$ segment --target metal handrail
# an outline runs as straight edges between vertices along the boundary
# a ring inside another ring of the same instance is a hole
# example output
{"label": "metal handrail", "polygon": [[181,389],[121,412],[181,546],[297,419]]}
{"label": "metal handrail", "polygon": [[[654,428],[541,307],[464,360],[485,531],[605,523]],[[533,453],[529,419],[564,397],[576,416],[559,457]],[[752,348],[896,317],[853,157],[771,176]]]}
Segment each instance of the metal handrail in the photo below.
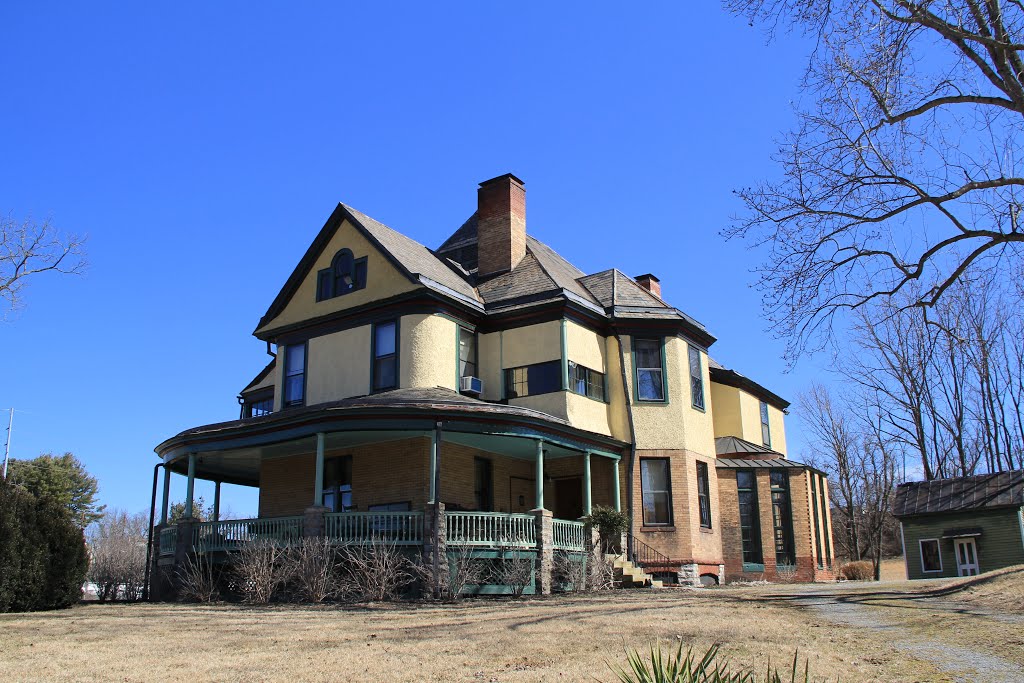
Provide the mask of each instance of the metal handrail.
{"label": "metal handrail", "polygon": [[671,558],[646,543],[631,533],[627,532],[630,542],[629,559],[635,564],[642,567],[654,566],[657,567],[669,567],[673,566]]}

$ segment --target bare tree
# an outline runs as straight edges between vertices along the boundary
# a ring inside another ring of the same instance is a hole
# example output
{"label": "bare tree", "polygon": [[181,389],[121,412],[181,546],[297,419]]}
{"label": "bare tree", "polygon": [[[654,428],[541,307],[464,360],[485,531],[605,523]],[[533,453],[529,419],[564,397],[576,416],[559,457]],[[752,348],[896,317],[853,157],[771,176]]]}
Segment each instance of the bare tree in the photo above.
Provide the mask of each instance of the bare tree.
{"label": "bare tree", "polygon": [[24,289],[33,276],[49,271],[67,274],[80,274],[86,266],[84,258],[84,238],[73,235],[61,235],[49,221],[37,222],[30,219],[19,222],[10,216],[0,216],[0,315],[4,316],[22,306]]}
{"label": "bare tree", "polygon": [[767,27],[770,35],[790,28],[809,36],[815,44],[803,82],[804,97],[795,129],[781,142],[777,157],[783,177],[738,191],[748,210],[725,232],[769,249],[759,280],[773,329],[789,339],[788,358],[819,347],[831,337],[836,315],[914,288],[914,296],[903,304],[931,308],[963,276],[988,270],[1021,275],[1020,247],[1024,242],[1019,216],[1024,196],[1024,159],[1018,146],[1024,129],[1024,4],[1018,0],[830,0],[725,0],[729,9]]}
{"label": "bare tree", "polygon": [[87,579],[96,585],[97,595],[101,602],[118,599],[125,600],[137,600],[141,598],[144,583],[148,520],[144,513],[130,514],[122,510],[111,510],[104,513],[102,517],[88,528],[87,540],[90,557]]}

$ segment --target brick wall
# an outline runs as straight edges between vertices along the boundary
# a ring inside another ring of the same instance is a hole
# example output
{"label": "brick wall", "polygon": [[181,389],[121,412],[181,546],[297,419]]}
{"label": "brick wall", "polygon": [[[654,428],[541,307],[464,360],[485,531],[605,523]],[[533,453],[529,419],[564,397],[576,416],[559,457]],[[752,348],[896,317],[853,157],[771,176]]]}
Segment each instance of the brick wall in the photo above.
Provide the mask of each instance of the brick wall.
{"label": "brick wall", "polygon": [[720,516],[722,528],[722,543],[727,580],[790,580],[803,581],[830,580],[834,576],[828,567],[818,568],[814,542],[813,523],[808,474],[808,470],[790,469],[790,493],[796,569],[795,576],[782,576],[777,571],[776,566],[769,469],[757,470],[756,475],[764,572],[743,572],[742,541],[739,520],[738,494],[736,484],[736,469],[719,469],[719,488]]}
{"label": "brick wall", "polygon": [[[352,455],[353,504],[358,511],[365,511],[372,505],[408,502],[413,510],[424,509],[429,493],[429,437],[414,438],[326,451],[325,458]],[[452,509],[475,509],[475,461],[478,456],[492,462],[494,509],[497,513],[523,510],[513,503],[513,489],[525,496],[525,511],[534,508],[534,460],[512,458],[451,442],[441,441],[441,500]],[[259,515],[268,517],[299,515],[314,502],[315,451],[304,454],[266,460],[262,464]],[[563,478],[581,478],[583,470],[582,456],[545,459],[545,506],[552,510],[557,503],[557,493],[552,481]],[[611,506],[613,465],[609,459],[591,456],[593,504]]]}
{"label": "brick wall", "polygon": [[[713,460],[684,450],[656,449],[639,449],[631,483],[633,492],[633,532],[637,538],[679,563],[720,564],[722,555],[720,531],[714,525],[717,503],[714,499],[716,487],[716,474]],[[643,494],[641,482],[641,460],[647,458],[668,458],[670,466],[673,524],[669,527],[643,526]],[[700,529],[697,494],[696,463],[698,459],[708,462],[712,509],[713,528],[709,531]],[[623,505],[627,504],[624,496]]]}

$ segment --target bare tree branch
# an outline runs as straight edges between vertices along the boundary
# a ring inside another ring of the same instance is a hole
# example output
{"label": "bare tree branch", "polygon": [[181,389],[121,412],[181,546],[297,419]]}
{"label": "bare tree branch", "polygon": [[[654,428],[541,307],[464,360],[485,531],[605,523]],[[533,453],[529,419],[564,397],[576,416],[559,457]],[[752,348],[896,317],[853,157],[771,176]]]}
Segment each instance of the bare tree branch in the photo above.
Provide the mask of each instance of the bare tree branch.
{"label": "bare tree branch", "polygon": [[49,220],[40,223],[30,219],[19,222],[10,216],[0,216],[0,318],[23,306],[23,294],[29,280],[42,273],[51,272],[67,274],[81,274],[87,266],[84,256],[84,238],[73,235],[61,235]]}

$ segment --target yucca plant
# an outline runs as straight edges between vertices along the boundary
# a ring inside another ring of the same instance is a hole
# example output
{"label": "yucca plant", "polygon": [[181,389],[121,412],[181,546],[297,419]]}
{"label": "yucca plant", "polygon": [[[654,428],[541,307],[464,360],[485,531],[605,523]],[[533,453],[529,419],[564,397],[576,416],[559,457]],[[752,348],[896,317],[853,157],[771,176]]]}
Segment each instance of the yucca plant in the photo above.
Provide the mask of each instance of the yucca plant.
{"label": "yucca plant", "polygon": [[[671,649],[665,654],[659,641],[650,645],[649,658],[638,650],[626,648],[627,667],[610,666],[621,683],[760,683],[761,679],[751,670],[732,671],[729,662],[718,657],[719,645],[712,645],[702,657],[698,658],[692,647],[685,649],[681,641],[673,654]],[[784,683],[783,673],[769,663],[764,683]],[[789,676],[788,683],[798,683],[798,655],[794,654],[792,669]],[[802,683],[809,683],[809,664],[805,664]]]}

